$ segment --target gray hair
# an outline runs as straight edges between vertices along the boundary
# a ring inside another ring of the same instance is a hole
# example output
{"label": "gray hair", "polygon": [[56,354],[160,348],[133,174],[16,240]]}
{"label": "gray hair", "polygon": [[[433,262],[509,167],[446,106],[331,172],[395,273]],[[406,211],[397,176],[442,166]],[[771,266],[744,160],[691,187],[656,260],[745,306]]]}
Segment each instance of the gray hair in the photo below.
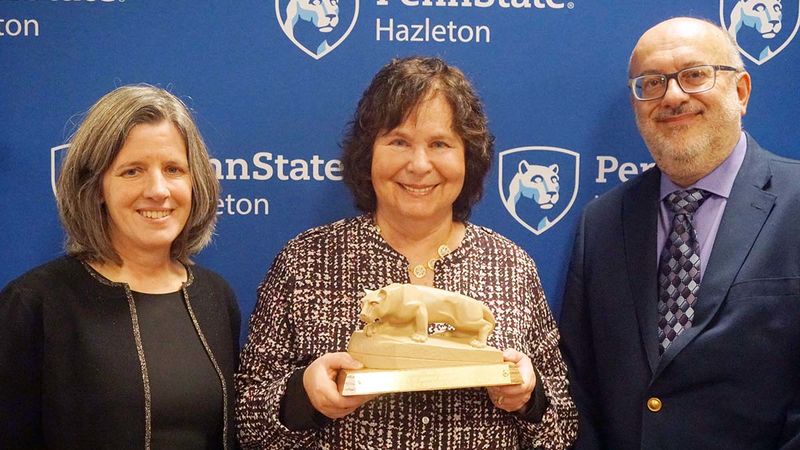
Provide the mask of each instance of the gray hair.
{"label": "gray hair", "polygon": [[70,146],[63,163],[57,186],[57,203],[61,220],[66,232],[65,252],[84,260],[95,262],[113,262],[121,266],[122,261],[111,241],[109,216],[103,201],[102,184],[103,176],[121,150],[131,129],[140,124],[156,124],[166,120],[172,122],[182,136],[187,150],[187,157],[192,183],[191,210],[186,224],[171,246],[171,258],[190,264],[189,256],[198,252],[207,245],[212,236],[216,220],[216,205],[220,188],[209,159],[207,149],[186,105],[174,95],[162,89],[148,85],[130,85],[120,87],[105,95],[92,106],[69,142]]}

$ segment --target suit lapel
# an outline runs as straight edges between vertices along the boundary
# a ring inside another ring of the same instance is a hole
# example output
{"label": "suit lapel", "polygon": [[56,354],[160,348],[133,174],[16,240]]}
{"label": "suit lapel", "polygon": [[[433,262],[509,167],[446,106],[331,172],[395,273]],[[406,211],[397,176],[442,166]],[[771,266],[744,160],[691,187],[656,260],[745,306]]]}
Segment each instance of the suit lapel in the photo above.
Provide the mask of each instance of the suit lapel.
{"label": "suit lapel", "polygon": [[775,196],[764,190],[770,179],[769,159],[755,141],[748,135],[747,152],[733,185],[717,234],[707,268],[704,273],[695,310],[695,318],[692,327],[685,331],[664,353],[654,375],[656,376],[700,333],[707,327],[726,298],[729,290],[744,262],[773,207]]}
{"label": "suit lapel", "polygon": [[623,222],[623,237],[627,274],[633,302],[637,317],[642,344],[646,354],[650,368],[654,371],[659,361],[657,338],[657,295],[656,256],[657,220],[658,216],[660,171],[655,168],[644,174],[640,180],[641,186],[634,186],[626,191],[623,200],[622,218]]}

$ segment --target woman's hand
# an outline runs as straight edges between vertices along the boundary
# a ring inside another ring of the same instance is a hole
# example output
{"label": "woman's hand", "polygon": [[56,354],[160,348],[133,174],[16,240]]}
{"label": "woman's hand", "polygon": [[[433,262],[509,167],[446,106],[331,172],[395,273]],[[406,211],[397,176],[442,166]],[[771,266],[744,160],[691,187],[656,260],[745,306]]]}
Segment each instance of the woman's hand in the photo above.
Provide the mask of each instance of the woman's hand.
{"label": "woman's hand", "polygon": [[510,412],[514,412],[522,410],[527,404],[531,397],[537,382],[530,358],[525,354],[513,349],[507,349],[503,351],[504,361],[515,363],[518,368],[523,381],[522,384],[517,385],[499,386],[487,388],[487,392],[492,403],[498,408]]}
{"label": "woman's hand", "polygon": [[306,392],[314,408],[324,415],[332,419],[341,418],[351,413],[363,404],[375,397],[375,395],[343,396],[339,393],[336,381],[339,369],[359,369],[364,366],[345,352],[325,354],[313,361],[305,370],[303,376],[303,384]]}

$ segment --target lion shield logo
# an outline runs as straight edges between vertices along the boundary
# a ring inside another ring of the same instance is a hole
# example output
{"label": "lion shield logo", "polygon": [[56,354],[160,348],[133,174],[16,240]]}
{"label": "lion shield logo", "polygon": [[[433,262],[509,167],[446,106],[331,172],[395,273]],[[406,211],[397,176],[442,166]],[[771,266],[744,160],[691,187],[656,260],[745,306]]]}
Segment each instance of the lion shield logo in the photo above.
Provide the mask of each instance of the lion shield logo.
{"label": "lion shield logo", "polygon": [[332,51],[346,39],[356,24],[359,10],[359,0],[346,0],[342,3],[338,0],[275,0],[275,9],[276,17],[283,32],[297,47],[313,58],[318,60]]}
{"label": "lion shield logo", "polygon": [[522,225],[534,234],[539,235],[551,228],[565,216],[573,204],[577,196],[579,176],[579,153],[555,147],[529,146],[509,149],[499,153],[498,192],[507,211]]}
{"label": "lion shield logo", "polygon": [[800,6],[800,0],[720,0],[720,22],[736,42],[740,51],[746,58],[759,65],[764,63],[779,53],[792,41],[800,26],[799,14]]}

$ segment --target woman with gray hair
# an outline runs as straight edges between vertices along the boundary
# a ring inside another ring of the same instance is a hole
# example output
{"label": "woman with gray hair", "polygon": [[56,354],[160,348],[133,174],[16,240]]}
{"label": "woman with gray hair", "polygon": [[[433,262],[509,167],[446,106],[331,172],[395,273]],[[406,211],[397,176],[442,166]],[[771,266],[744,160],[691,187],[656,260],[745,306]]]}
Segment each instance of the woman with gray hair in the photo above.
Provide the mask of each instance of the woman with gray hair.
{"label": "woman with gray hair", "polygon": [[237,361],[240,315],[233,291],[221,277],[190,262],[189,257],[208,244],[214,228],[219,187],[205,146],[186,106],[175,96],[154,86],[123,86],[104,96],[92,107],[72,138],[57,186],[57,204],[66,234],[66,255],[39,267],[6,285],[0,295],[0,447],[5,448],[122,448],[219,449],[235,447],[235,433],[232,420],[233,374]]}

